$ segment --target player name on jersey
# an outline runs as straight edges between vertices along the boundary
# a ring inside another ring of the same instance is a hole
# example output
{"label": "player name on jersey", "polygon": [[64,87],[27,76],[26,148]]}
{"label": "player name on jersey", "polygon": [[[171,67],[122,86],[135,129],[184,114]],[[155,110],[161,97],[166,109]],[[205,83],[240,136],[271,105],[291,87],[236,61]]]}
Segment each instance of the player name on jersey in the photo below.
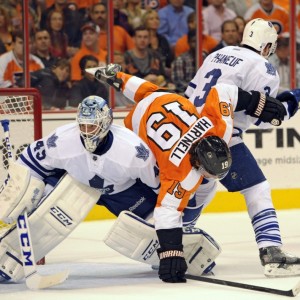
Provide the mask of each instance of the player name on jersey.
{"label": "player name on jersey", "polygon": [[239,63],[243,61],[243,59],[236,57],[232,55],[227,55],[219,53],[215,53],[217,54],[212,58],[211,62],[223,64],[230,65],[228,66],[234,67],[239,64]]}
{"label": "player name on jersey", "polygon": [[203,118],[198,119],[192,127],[182,136],[174,147],[169,157],[169,159],[174,165],[179,166],[181,162],[185,156],[188,152],[194,142],[200,138],[204,136],[207,131],[214,127],[211,121],[206,117],[201,117]]}

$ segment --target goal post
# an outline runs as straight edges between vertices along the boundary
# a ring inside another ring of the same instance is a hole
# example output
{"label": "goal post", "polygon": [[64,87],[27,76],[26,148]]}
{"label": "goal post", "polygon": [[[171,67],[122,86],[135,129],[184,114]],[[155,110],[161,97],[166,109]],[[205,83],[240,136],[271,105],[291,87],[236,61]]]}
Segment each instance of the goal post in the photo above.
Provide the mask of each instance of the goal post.
{"label": "goal post", "polygon": [[[42,138],[42,102],[40,92],[34,88],[4,88],[0,90],[0,120],[6,119],[10,121],[10,139],[12,147],[12,152],[16,160],[24,148],[35,140]],[[8,171],[8,156],[5,143],[3,127],[0,130],[0,187],[2,186],[7,177]],[[0,221],[0,236],[7,231],[7,229],[11,226]]]}

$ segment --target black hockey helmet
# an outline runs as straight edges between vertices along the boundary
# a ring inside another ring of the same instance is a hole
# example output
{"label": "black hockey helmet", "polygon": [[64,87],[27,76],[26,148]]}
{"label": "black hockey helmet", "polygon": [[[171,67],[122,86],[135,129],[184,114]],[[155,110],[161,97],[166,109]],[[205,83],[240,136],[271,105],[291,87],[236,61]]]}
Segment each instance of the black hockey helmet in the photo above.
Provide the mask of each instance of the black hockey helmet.
{"label": "black hockey helmet", "polygon": [[190,160],[191,164],[194,168],[198,170],[204,175],[213,175],[211,176],[205,176],[208,177],[213,177],[221,179],[225,177],[228,172],[230,168],[232,163],[232,159],[230,151],[225,141],[217,136],[209,136],[203,138],[192,146],[190,150]]}

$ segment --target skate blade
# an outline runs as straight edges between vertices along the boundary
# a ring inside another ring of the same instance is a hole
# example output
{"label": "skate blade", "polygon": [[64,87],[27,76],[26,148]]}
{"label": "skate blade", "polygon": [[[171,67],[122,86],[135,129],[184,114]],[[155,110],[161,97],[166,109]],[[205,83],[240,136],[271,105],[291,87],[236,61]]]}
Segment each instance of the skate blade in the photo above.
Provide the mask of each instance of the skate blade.
{"label": "skate blade", "polygon": [[299,276],[300,274],[300,264],[289,264],[271,263],[273,264],[269,264],[265,265],[264,274],[267,277],[286,277]]}

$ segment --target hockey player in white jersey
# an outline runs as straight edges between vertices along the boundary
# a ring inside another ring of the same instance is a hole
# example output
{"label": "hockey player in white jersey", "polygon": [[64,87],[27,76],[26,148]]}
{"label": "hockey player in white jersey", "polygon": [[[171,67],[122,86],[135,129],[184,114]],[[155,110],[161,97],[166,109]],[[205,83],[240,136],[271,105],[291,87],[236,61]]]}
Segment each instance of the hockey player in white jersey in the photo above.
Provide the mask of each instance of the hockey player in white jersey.
{"label": "hockey player in white jersey", "polygon": [[[231,192],[239,191],[244,196],[258,246],[261,263],[265,268],[265,276],[289,276],[300,274],[300,259],[281,251],[282,242],[276,212],[272,203],[270,186],[252,154],[242,140],[242,133],[254,124],[264,128],[270,127],[269,123],[260,122],[257,118],[246,115],[244,111],[235,112],[233,136],[229,145],[233,158],[233,162],[229,174],[220,182]],[[235,46],[229,46],[212,53],[207,57],[186,89],[185,94],[200,112],[211,87],[218,83],[224,83],[233,84],[247,91],[258,90],[276,98],[279,87],[279,77],[275,68],[266,59],[276,50],[277,33],[272,23],[261,19],[255,19],[248,22],[245,28],[241,47]],[[293,90],[279,94],[277,98],[284,103],[287,113],[284,120],[291,118],[297,111],[300,95],[300,90]],[[238,163],[242,160],[243,164]]]}

